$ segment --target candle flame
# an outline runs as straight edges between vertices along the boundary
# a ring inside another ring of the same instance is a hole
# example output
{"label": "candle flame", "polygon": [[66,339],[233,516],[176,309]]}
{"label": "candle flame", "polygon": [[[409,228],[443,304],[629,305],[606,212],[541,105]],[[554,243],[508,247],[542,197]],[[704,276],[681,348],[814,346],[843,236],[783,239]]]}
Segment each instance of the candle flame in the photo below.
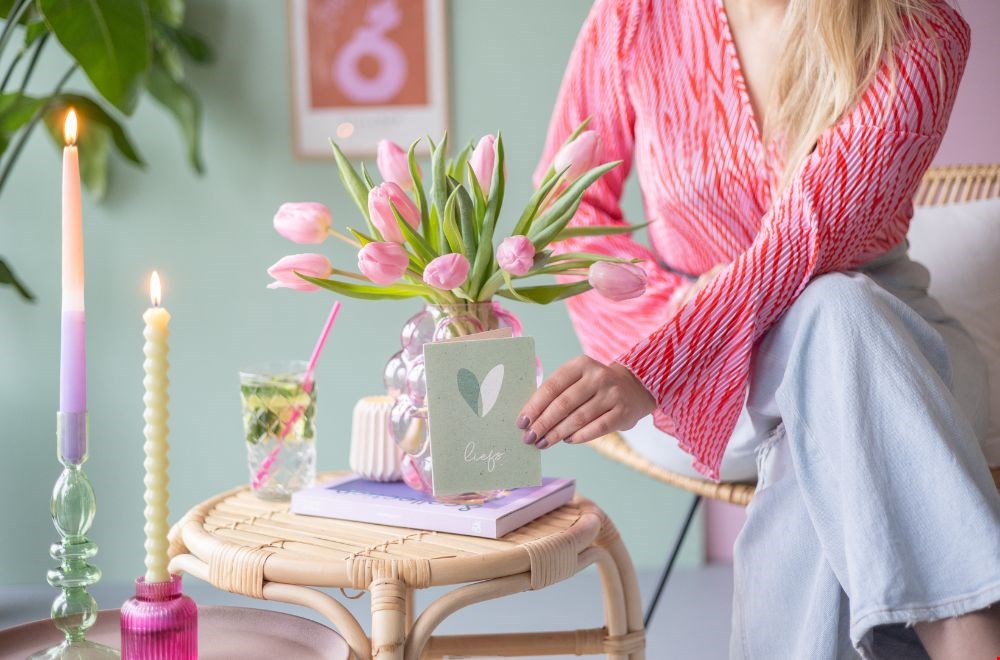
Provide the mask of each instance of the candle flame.
{"label": "candle flame", "polygon": [[160,278],[157,272],[154,270],[150,278],[150,295],[152,303],[154,307],[159,307],[161,300],[161,285]]}
{"label": "candle flame", "polygon": [[71,146],[76,144],[77,139],[78,125],[77,116],[74,109],[71,108],[67,114],[64,124],[64,137],[67,145]]}

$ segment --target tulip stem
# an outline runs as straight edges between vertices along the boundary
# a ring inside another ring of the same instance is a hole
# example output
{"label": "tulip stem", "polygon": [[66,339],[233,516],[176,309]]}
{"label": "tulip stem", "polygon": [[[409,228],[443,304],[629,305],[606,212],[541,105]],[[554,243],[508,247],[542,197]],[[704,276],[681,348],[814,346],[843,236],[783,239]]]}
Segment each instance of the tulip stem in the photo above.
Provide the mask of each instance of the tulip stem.
{"label": "tulip stem", "polygon": [[346,277],[363,281],[367,283],[371,281],[362,275],[349,271],[340,270],[340,269],[333,268],[331,273]]}
{"label": "tulip stem", "polygon": [[347,244],[355,248],[360,248],[361,246],[359,242],[354,239],[343,234],[334,229],[330,228],[329,227],[328,231],[330,235]]}

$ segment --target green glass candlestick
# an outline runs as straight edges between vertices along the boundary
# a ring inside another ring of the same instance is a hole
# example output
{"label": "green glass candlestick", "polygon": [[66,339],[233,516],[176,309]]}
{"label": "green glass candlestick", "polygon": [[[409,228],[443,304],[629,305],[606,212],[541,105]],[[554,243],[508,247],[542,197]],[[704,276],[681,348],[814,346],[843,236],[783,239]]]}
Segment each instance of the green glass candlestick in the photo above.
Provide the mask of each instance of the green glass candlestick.
{"label": "green glass candlestick", "polygon": [[99,581],[102,571],[88,562],[97,554],[98,547],[86,536],[97,510],[93,488],[82,467],[87,458],[87,413],[61,413],[57,415],[58,458],[64,468],[54,487],[51,502],[51,518],[62,540],[50,546],[50,554],[60,565],[47,573],[48,584],[62,590],[52,604],[51,617],[56,627],[64,633],[64,640],[59,644],[34,655],[29,659],[89,659],[120,658],[119,652],[112,648],[87,641],[84,635],[97,619],[97,603],[86,589]]}

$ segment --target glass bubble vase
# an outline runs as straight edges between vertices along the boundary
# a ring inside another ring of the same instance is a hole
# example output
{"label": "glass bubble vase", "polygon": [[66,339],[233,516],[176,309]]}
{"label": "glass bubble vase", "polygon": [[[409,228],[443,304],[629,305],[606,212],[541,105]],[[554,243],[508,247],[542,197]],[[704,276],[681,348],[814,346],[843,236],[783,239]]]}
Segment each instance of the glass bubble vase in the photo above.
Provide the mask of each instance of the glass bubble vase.
{"label": "glass bubble vase", "polygon": [[[427,420],[426,385],[423,352],[424,344],[486,331],[509,328],[513,336],[522,336],[522,326],[518,318],[495,301],[477,303],[429,304],[409,319],[403,326],[400,338],[401,348],[389,358],[385,366],[384,381],[387,393],[395,401],[390,413],[390,431],[394,440],[403,451],[402,474],[404,482],[412,488],[424,493],[432,494],[433,465],[431,458],[431,439]],[[480,503],[503,496],[507,491],[488,490],[445,496],[436,496],[437,500],[452,503]]]}

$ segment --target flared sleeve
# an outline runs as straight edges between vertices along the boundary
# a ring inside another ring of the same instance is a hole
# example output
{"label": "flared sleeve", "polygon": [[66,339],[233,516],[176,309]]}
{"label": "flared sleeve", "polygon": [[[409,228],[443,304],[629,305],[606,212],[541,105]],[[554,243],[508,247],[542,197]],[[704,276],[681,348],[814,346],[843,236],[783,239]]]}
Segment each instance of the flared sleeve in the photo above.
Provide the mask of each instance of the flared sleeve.
{"label": "flared sleeve", "polygon": [[[535,175],[536,184],[545,175],[561,145],[583,120],[590,118],[589,128],[597,132],[602,139],[602,162],[622,160],[623,164],[606,174],[587,190],[570,226],[625,224],[620,202],[625,182],[632,165],[634,113],[626,90],[626,73],[635,32],[640,22],[644,2],[597,0],[580,31],[561,86],[549,128],[545,149]],[[648,278],[647,293],[640,298],[618,302],[608,300],[593,291],[568,299],[566,304],[585,353],[606,364],[663,324],[676,310],[676,301],[688,285],[684,279],[660,267],[650,250],[627,235],[574,238],[559,242],[554,248],[559,252],[593,252],[617,257],[640,259]]]}
{"label": "flared sleeve", "polygon": [[776,197],[762,221],[760,232],[747,249],[665,323],[617,358],[642,381],[657,402],[657,425],[671,432],[684,450],[693,455],[696,469],[717,480],[722,456],[746,397],[753,347],[791,305],[813,277],[858,266],[903,240],[912,214],[912,196],[941,142],[968,54],[970,31],[959,15],[949,9],[929,16],[926,27],[897,47],[850,113],[820,136],[813,152],[803,161],[788,185]]}

